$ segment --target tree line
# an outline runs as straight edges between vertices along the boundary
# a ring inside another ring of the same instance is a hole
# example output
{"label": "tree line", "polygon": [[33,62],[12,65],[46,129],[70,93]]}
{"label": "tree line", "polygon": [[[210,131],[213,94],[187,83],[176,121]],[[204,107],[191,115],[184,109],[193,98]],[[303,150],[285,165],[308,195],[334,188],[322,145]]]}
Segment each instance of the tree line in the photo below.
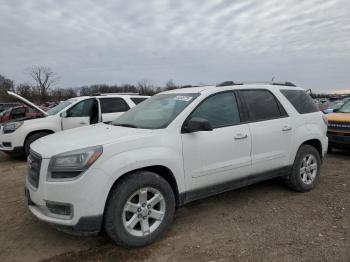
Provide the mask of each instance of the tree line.
{"label": "tree line", "polygon": [[87,96],[102,93],[138,93],[141,95],[153,95],[162,91],[180,88],[181,86],[176,85],[171,79],[165,85],[156,87],[148,79],[144,79],[134,84],[116,84],[112,85],[104,84],[96,84],[77,87],[63,88],[57,87],[60,79],[57,75],[51,68],[42,66],[33,66],[33,67],[26,69],[26,74],[30,77],[34,84],[23,83],[15,85],[14,81],[0,74],[0,102],[13,102],[14,98],[8,95],[6,91],[12,91],[29,100],[39,104],[46,102],[56,102],[63,101],[70,98],[78,96]]}

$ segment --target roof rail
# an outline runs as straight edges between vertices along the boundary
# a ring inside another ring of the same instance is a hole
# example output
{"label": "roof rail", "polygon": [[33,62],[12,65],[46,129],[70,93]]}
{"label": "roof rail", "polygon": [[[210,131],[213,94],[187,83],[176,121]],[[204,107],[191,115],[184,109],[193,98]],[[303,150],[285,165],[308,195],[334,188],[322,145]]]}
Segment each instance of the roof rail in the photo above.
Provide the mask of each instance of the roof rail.
{"label": "roof rail", "polygon": [[91,95],[93,96],[97,96],[112,95],[141,95],[138,93],[95,93]]}
{"label": "roof rail", "polygon": [[270,82],[256,81],[238,82],[230,81],[226,81],[218,84],[216,87],[221,87],[226,86],[237,85],[254,84],[265,84],[272,85],[287,86],[291,86],[296,87],[296,85],[294,83],[290,82]]}
{"label": "roof rail", "polygon": [[236,83],[232,81],[226,81],[221,83],[215,86],[220,87],[227,86],[236,85],[243,85],[243,83]]}
{"label": "roof rail", "polygon": [[187,88],[196,87],[200,87],[200,85],[182,85],[184,86],[180,86],[180,88]]}

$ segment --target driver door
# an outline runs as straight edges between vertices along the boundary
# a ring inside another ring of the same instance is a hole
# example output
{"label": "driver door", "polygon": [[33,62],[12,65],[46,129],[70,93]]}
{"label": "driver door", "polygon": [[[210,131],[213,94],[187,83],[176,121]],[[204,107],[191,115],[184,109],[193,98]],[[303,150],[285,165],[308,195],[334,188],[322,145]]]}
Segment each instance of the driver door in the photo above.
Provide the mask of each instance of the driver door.
{"label": "driver door", "polygon": [[190,191],[220,184],[222,185],[227,182],[239,179],[248,176],[251,171],[251,137],[248,124],[241,123],[238,107],[234,91],[227,92],[219,93],[209,97],[200,104],[191,114],[188,118],[199,117],[208,120],[214,130],[210,131],[202,131],[190,133],[183,133],[182,135],[184,166],[186,177],[188,182],[187,186]]}
{"label": "driver door", "polygon": [[66,111],[66,113],[64,117],[62,117],[62,130],[64,130],[90,125],[90,121],[93,109],[96,104],[96,99],[92,98],[91,99],[87,99],[80,102],[75,105]]}

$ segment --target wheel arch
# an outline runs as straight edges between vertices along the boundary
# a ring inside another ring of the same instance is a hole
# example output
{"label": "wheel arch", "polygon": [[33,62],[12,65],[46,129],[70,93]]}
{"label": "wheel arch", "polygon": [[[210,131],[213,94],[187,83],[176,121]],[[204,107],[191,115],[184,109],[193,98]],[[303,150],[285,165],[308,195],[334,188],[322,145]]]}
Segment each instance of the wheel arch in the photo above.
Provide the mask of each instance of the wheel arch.
{"label": "wheel arch", "polygon": [[163,178],[168,182],[172,189],[174,193],[176,202],[176,206],[179,206],[181,203],[180,195],[177,182],[173,173],[170,168],[167,167],[163,165],[153,165],[151,166],[147,166],[135,169],[132,170],[125,173],[116,179],[113,184],[110,188],[107,197],[105,204],[105,208],[109,200],[110,196],[110,195],[114,187],[122,181],[122,180],[136,172],[141,171],[149,171],[155,173]]}
{"label": "wheel arch", "polygon": [[[298,148],[297,152],[298,152],[300,148],[304,145],[309,145],[314,147],[318,152],[320,156],[322,162],[323,160],[323,154],[322,143],[319,139],[315,138],[311,139],[310,139],[303,141],[305,142],[302,142]],[[295,159],[297,153],[296,152],[294,159]]]}
{"label": "wheel arch", "polygon": [[37,133],[45,132],[49,134],[52,134],[56,132],[50,129],[40,129],[42,130],[37,130],[29,132],[26,136],[24,141],[24,145],[25,144],[28,138],[33,135]]}

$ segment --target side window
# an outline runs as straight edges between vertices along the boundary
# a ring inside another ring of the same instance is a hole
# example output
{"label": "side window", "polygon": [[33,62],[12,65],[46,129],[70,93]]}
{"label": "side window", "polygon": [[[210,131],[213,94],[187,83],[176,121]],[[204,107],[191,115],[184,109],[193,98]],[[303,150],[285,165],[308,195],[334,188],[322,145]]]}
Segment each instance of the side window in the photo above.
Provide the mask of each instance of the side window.
{"label": "side window", "polygon": [[282,106],[276,99],[273,94],[266,90],[239,90],[240,94],[246,104],[248,108],[249,120],[252,121],[260,121],[279,118],[287,115]]}
{"label": "side window", "polygon": [[285,96],[298,112],[298,113],[302,114],[311,113],[319,111],[319,110],[310,96],[303,90],[280,90],[283,95]]}
{"label": "side window", "polygon": [[238,124],[240,123],[240,118],[235,95],[233,92],[226,92],[224,93],[220,93],[209,97],[203,102],[192,112],[191,117],[198,117],[206,119],[209,121],[213,128],[217,128],[227,126]]}
{"label": "side window", "polygon": [[119,98],[100,98],[100,102],[101,108],[102,113],[107,113],[124,112],[130,109],[129,108],[129,107],[124,100],[125,99]]}
{"label": "side window", "polygon": [[70,109],[68,110],[67,115],[69,117],[89,117],[90,115],[92,106],[94,102],[94,99],[89,99],[82,101],[77,104]]}

